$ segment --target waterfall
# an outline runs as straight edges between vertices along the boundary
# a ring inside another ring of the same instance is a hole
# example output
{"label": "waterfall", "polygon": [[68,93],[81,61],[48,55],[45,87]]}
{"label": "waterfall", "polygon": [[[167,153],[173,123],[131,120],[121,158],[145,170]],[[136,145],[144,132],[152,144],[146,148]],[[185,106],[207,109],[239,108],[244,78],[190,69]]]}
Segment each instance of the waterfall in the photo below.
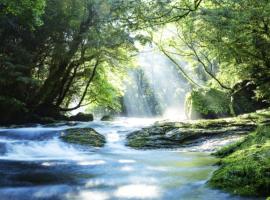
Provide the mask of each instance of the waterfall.
{"label": "waterfall", "polygon": [[154,115],[154,110],[150,108],[152,104],[149,101],[149,97],[147,94],[147,90],[149,90],[149,85],[141,69],[135,69],[137,70],[132,70],[128,72],[129,78],[129,82],[126,82],[127,86],[127,88],[126,92],[124,96],[124,102],[126,110],[128,116],[137,117],[150,117]]}
{"label": "waterfall", "polygon": [[185,95],[189,88],[188,84],[184,80],[179,73],[175,65],[162,54],[148,47],[146,52],[141,52],[137,57],[138,67],[130,71],[129,74],[130,81],[127,83],[126,90],[124,97],[124,103],[126,110],[128,116],[161,116],[165,118],[182,119],[184,118],[184,103]]}

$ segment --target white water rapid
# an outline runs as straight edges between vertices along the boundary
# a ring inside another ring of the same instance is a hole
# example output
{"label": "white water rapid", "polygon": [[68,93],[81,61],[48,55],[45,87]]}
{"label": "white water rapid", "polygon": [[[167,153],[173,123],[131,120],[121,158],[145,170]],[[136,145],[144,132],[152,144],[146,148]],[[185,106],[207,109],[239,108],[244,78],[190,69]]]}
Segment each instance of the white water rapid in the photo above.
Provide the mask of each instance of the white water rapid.
{"label": "white water rapid", "polygon": [[172,150],[151,150],[147,151],[131,149],[125,145],[125,138],[128,133],[153,123],[156,119],[145,118],[141,119],[135,118],[120,118],[113,122],[105,122],[97,121],[86,123],[78,123],[74,128],[91,127],[106,137],[107,143],[103,148],[87,148],[77,145],[66,144],[59,137],[64,130],[72,127],[67,125],[39,126],[23,128],[0,128],[0,200],[7,200],[123,200],[130,199],[199,200],[203,199],[208,200],[239,200],[244,198],[236,197],[207,187],[205,183],[215,168],[213,165],[216,161],[206,152],[186,152],[180,149]]}

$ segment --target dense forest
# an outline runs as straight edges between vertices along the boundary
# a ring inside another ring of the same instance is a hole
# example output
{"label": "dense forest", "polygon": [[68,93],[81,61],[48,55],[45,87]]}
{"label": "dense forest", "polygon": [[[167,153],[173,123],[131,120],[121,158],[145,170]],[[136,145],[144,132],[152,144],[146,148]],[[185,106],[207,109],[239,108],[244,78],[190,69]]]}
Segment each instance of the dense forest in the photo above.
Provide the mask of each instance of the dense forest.
{"label": "dense forest", "polygon": [[[40,0],[42,1],[5,1],[1,3],[1,91],[1,111],[11,105],[13,111],[9,110],[10,116],[6,116],[1,122],[8,122],[16,118],[23,121],[33,119],[24,119],[25,113],[57,118],[60,113],[78,108],[84,104],[92,103],[115,108],[116,99],[120,96],[119,92],[110,82],[115,76],[120,77],[133,54],[136,53],[135,42],[145,43],[150,39],[139,31],[146,27],[150,27],[155,24],[162,24],[182,17],[198,7],[199,2],[190,2],[185,9],[179,3],[171,5],[165,2],[156,2],[150,3],[141,1],[50,1]],[[73,106],[69,106],[73,102],[77,103]]]}
{"label": "dense forest", "polygon": [[[185,114],[185,120],[195,120],[188,122],[170,118],[173,122],[159,122],[150,127],[128,134],[126,145],[136,149],[178,148],[180,144],[185,147],[194,143],[196,139],[204,142],[220,136],[225,141],[228,135],[238,138],[237,143],[232,143],[213,153],[220,159],[218,163],[221,167],[216,171],[208,182],[211,187],[222,189],[227,192],[243,195],[268,197],[270,193],[269,159],[270,117],[270,2],[266,0],[0,0],[0,126],[35,124],[50,124],[69,121],[93,121],[93,113],[103,116],[102,121],[112,121],[118,117],[145,117],[145,124],[147,117],[164,118],[170,103],[174,106],[170,111]],[[62,141],[99,147],[103,147],[108,139],[90,126],[60,134],[56,131]],[[139,58],[146,58],[147,51],[152,52],[148,56],[150,67],[143,66]],[[0,130],[0,139],[4,135],[6,130]],[[83,107],[84,113],[74,114]],[[3,184],[0,178],[0,191]],[[85,131],[88,135],[84,135],[80,131]],[[0,152],[2,160],[2,142]],[[116,131],[111,127],[110,132]]]}
{"label": "dense forest", "polygon": [[[181,74],[190,84],[194,91],[189,98],[194,97],[199,93],[223,93],[235,99],[232,105],[234,114],[252,111],[268,105],[270,97],[268,86],[270,82],[269,75],[270,56],[268,50],[270,44],[269,35],[269,1],[210,1],[118,1],[75,1],[38,0],[34,1],[1,1],[1,29],[0,33],[1,41],[1,75],[0,90],[1,110],[5,113],[9,113],[0,122],[7,123],[15,120],[23,122],[38,120],[38,116],[57,118],[64,118],[65,112],[76,109],[86,104],[99,106],[113,110],[121,110],[121,97],[123,93],[118,84],[125,78],[126,68],[132,67],[132,59],[138,50],[136,43],[144,44],[154,42],[158,47],[179,69]],[[173,26],[174,36],[169,39],[160,41],[153,33],[168,24]],[[198,83],[189,76],[178,62],[179,59],[186,60],[198,75],[203,84]],[[232,113],[226,108],[215,104],[214,108],[209,108],[210,115]],[[238,108],[243,104],[242,100],[249,105]]]}

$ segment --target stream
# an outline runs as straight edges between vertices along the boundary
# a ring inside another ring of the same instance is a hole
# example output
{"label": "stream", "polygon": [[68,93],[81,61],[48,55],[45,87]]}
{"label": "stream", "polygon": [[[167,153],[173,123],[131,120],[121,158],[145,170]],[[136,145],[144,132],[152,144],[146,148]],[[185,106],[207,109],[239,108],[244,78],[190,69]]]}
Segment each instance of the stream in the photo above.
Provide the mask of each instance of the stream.
{"label": "stream", "polygon": [[[155,119],[120,118],[112,122],[96,121],[78,124],[74,126],[61,125],[53,126],[39,126],[16,128],[0,129],[0,200],[96,200],[119,199],[154,199],[177,200],[181,199],[194,200],[201,199],[205,200],[218,199],[240,200],[246,199],[208,188],[206,182],[216,168],[213,164],[217,161],[208,152],[190,151],[186,149],[158,150],[136,150],[125,146],[126,135],[131,132],[154,123]],[[58,138],[63,130],[75,127],[91,127],[106,137],[107,142],[104,148],[87,148],[80,146],[65,143]]]}

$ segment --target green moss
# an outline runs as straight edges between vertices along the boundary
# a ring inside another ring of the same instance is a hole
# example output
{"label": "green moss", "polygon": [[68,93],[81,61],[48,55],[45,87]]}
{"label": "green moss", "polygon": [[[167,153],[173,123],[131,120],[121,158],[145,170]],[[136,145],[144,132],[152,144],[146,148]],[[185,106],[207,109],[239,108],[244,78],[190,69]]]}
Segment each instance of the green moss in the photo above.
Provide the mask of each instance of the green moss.
{"label": "green moss", "polygon": [[134,148],[141,148],[145,147],[146,143],[146,139],[144,138],[134,138],[136,139],[129,140],[127,145]]}
{"label": "green moss", "polygon": [[218,157],[222,157],[221,158],[233,153],[233,152],[237,150],[241,144],[246,140],[244,139],[240,141],[238,141],[236,142],[228,145],[224,147],[218,151],[212,154]]}
{"label": "green moss", "polygon": [[214,118],[228,116],[230,115],[230,107],[229,109],[230,101],[230,96],[226,93],[222,91],[215,89],[211,88],[209,89],[199,89],[191,91],[186,97],[185,104],[185,112],[187,116],[189,119],[210,118]]}
{"label": "green moss", "polygon": [[104,146],[105,142],[105,137],[102,135],[96,132],[94,129],[90,128],[71,128],[73,129],[68,129],[66,130],[64,135],[60,137],[66,142],[94,147],[100,147]]}
{"label": "green moss", "polygon": [[[244,114],[240,115],[236,117],[231,117],[216,119],[206,119],[194,120],[187,123],[187,127],[200,128],[218,128],[218,127],[222,128],[232,126],[241,126],[246,127],[249,125],[254,126],[258,124],[265,124],[270,123],[270,109],[262,109],[252,113]],[[192,126],[189,125],[192,124]]]}
{"label": "green moss", "polygon": [[236,194],[252,196],[263,196],[265,197],[270,195],[270,125],[266,125],[256,128],[258,129],[243,140],[234,144],[221,149],[221,150],[214,154],[222,158],[220,162],[221,167],[215,172],[209,182],[209,185],[213,187],[222,189]]}
{"label": "green moss", "polygon": [[101,120],[102,121],[113,121],[114,119],[114,117],[110,115],[106,115],[102,117]]}
{"label": "green moss", "polygon": [[[157,123],[153,126],[130,134],[128,137],[128,141],[127,145],[136,148],[171,148],[178,147],[188,141],[192,142],[195,138],[199,138],[206,135],[208,139],[210,135],[226,134],[231,134],[234,130],[236,134],[245,134],[245,138],[235,143],[225,147],[216,152],[214,155],[220,158],[219,162],[220,168],[214,172],[212,177],[208,183],[211,187],[218,188],[236,194],[248,196],[261,196],[265,197],[270,196],[270,109],[263,109],[252,113],[240,115],[237,117],[209,120],[193,120],[185,122],[163,122]],[[172,130],[174,133],[169,136],[167,133]]]}

